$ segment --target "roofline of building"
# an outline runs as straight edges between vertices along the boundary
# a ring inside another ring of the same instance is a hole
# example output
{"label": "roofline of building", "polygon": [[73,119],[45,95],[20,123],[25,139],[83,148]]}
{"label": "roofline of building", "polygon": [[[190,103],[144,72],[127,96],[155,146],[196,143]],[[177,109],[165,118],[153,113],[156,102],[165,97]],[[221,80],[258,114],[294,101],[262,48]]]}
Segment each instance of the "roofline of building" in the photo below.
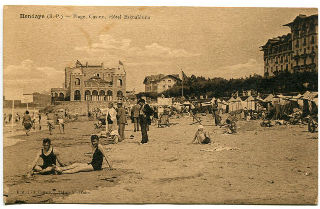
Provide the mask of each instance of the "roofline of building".
{"label": "roofline of building", "polygon": [[314,17],[318,17],[318,14],[314,14],[314,15],[307,16],[303,18],[301,17],[300,16],[300,15],[296,17],[293,21],[282,26],[290,26],[298,19],[308,19]]}

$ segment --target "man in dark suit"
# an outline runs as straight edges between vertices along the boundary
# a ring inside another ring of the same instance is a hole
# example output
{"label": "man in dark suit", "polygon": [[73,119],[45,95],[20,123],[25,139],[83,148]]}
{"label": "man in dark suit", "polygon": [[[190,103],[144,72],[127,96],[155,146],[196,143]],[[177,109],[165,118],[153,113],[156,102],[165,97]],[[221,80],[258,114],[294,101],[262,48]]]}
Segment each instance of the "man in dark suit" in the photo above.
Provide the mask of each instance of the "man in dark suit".
{"label": "man in dark suit", "polygon": [[153,113],[153,111],[149,105],[147,104],[145,104],[145,100],[144,99],[140,99],[138,102],[138,103],[140,106],[139,116],[140,128],[141,126],[142,139],[140,144],[144,144],[148,142],[148,136],[147,131],[148,125],[151,121],[150,117]]}
{"label": "man in dark suit", "polygon": [[121,102],[120,101],[117,105],[118,109],[117,110],[117,116],[118,130],[120,137],[119,136],[119,141],[120,143],[123,139],[124,141],[125,136],[124,135],[125,125],[127,121],[126,118],[126,112],[124,108],[123,107]]}

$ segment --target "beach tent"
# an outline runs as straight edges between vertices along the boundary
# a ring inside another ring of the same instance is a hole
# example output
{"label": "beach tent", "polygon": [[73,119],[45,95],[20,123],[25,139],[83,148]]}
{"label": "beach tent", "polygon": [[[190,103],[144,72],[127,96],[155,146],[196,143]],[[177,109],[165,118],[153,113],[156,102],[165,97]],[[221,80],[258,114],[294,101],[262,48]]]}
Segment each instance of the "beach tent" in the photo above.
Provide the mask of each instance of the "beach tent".
{"label": "beach tent", "polygon": [[214,96],[211,100],[211,102],[213,105],[216,99]]}
{"label": "beach tent", "polygon": [[237,110],[239,110],[243,109],[242,105],[242,101],[240,97],[239,96],[236,98]]}
{"label": "beach tent", "polygon": [[297,99],[295,100],[301,99],[302,95],[299,93],[298,95],[294,96],[292,96],[292,99]]}
{"label": "beach tent", "polygon": [[313,101],[318,107],[318,98],[314,98]]}
{"label": "beach tent", "polygon": [[242,109],[241,101],[242,103],[242,101],[240,97],[235,98],[231,97],[228,102],[229,104],[229,110],[232,111],[236,111]]}
{"label": "beach tent", "polygon": [[307,91],[301,96],[305,99],[309,99],[308,98],[311,93],[308,91]]}
{"label": "beach tent", "polygon": [[272,102],[274,97],[272,94],[270,94],[262,101],[267,102]]}
{"label": "beach tent", "polygon": [[227,101],[229,105],[229,111],[231,112],[236,110],[236,99],[232,97]]}
{"label": "beach tent", "polygon": [[182,104],[185,105],[190,105],[192,104],[188,101],[186,101]]}
{"label": "beach tent", "polygon": [[311,92],[308,96],[307,100],[308,99],[309,100],[313,100],[313,99],[318,97],[318,92]]}
{"label": "beach tent", "polygon": [[249,110],[255,110],[255,99],[251,96],[250,96],[244,100],[242,104],[243,104],[243,107],[245,107]]}
{"label": "beach tent", "polygon": [[201,103],[201,106],[211,106],[213,104],[210,102],[205,102]]}

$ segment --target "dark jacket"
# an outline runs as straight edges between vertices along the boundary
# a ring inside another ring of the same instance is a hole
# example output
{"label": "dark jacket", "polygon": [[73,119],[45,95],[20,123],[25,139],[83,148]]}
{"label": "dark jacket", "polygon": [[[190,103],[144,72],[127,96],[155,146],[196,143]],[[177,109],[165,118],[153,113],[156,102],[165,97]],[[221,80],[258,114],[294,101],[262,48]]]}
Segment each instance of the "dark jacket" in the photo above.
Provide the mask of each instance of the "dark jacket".
{"label": "dark jacket", "polygon": [[117,113],[117,118],[118,124],[125,124],[127,122],[126,119],[126,113],[124,108],[123,107],[119,107],[121,108],[118,108]]}
{"label": "dark jacket", "polygon": [[151,125],[151,120],[150,116],[153,115],[153,111],[151,107],[147,104],[145,104],[142,108],[142,113],[143,111],[144,115],[140,114],[139,117],[142,122],[146,121],[147,124]]}

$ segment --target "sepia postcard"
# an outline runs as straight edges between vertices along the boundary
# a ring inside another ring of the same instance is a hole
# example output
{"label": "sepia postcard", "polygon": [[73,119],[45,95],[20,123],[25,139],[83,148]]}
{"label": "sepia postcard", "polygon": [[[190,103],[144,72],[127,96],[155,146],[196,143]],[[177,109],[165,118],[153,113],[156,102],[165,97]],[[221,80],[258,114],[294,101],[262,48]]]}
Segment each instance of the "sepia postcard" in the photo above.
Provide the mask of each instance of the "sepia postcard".
{"label": "sepia postcard", "polygon": [[3,200],[5,204],[54,203],[145,204],[218,204],[317,205],[318,197],[318,8],[168,7],[143,6],[139,7],[83,6],[14,6],[4,5],[3,11]]}

